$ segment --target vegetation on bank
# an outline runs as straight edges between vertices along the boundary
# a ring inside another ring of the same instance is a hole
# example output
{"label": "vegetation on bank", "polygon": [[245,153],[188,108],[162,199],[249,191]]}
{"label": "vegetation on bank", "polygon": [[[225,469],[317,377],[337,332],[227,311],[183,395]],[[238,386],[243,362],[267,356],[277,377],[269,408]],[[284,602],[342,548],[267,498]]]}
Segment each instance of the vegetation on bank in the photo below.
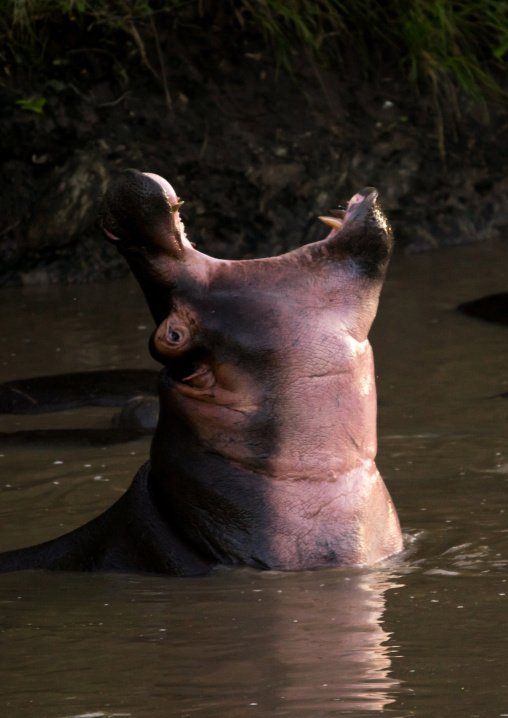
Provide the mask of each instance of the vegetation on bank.
{"label": "vegetation on bank", "polygon": [[[366,76],[374,74],[380,62],[396,60],[412,85],[432,95],[439,102],[449,102],[458,86],[476,100],[484,101],[490,94],[500,95],[503,91],[497,80],[507,68],[508,50],[508,2],[504,0],[386,0],[224,0],[214,3],[209,0],[1,0],[0,5],[0,44],[14,52],[31,50],[32,62],[38,62],[51,48],[50,38],[56,21],[68,20],[79,25],[81,30],[110,49],[114,39],[126,34],[133,40],[141,59],[155,74],[164,75],[159,36],[163,26],[194,25],[197,32],[205,31],[211,24],[225,31],[258,32],[275,51],[279,61],[289,67],[291,63],[291,53],[302,48],[321,61],[345,68],[352,62],[360,63]],[[146,49],[147,43],[156,46],[160,68],[155,72]]]}

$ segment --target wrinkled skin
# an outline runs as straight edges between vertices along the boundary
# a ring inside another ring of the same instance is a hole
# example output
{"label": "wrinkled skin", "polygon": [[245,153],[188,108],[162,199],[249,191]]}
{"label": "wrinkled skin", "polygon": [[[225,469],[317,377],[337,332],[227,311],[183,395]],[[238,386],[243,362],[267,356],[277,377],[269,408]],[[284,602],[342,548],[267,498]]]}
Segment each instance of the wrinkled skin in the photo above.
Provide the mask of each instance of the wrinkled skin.
{"label": "wrinkled skin", "polygon": [[151,339],[151,354],[164,365],[159,379],[160,417],[152,445],[150,464],[141,469],[127,494],[105,514],[73,533],[42,546],[4,555],[4,571],[35,566],[113,570],[154,570],[181,575],[199,574],[220,563],[286,570],[371,564],[402,550],[402,540],[397,514],[376,465],[376,397],[372,352],[367,336],[378,307],[378,300],[392,248],[392,233],[376,202],[377,192],[370,187],[353,196],[347,208],[324,220],[333,227],[327,238],[279,257],[244,261],[216,260],[201,253],[188,241],[179,214],[179,202],[173,189],[163,178],[130,170],[115,178],[104,198],[99,223],[104,234],[126,258],[144,292],[157,327]]}

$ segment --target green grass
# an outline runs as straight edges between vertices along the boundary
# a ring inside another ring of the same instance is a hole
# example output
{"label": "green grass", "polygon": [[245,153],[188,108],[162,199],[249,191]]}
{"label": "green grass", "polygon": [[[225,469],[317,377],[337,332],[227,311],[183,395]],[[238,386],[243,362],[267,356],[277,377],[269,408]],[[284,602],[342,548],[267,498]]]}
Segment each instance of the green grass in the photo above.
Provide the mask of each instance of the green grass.
{"label": "green grass", "polygon": [[166,22],[178,22],[181,16],[187,21],[194,15],[194,20],[211,13],[225,26],[251,32],[254,27],[274,50],[281,63],[290,68],[292,52],[304,50],[322,62],[345,68],[352,57],[361,64],[365,74],[373,76],[381,62],[397,62],[413,87],[429,93],[438,104],[453,102],[458,87],[480,103],[490,96],[501,96],[502,92],[496,78],[506,72],[508,56],[508,0],[408,0],[218,0],[214,2],[203,0],[0,0],[0,45],[3,37],[9,47],[19,46],[37,48],[40,57],[45,47],[51,23],[58,16],[69,16],[85,30],[92,28],[127,33],[134,41],[143,62],[149,65],[144,42],[158,42],[157,27]]}

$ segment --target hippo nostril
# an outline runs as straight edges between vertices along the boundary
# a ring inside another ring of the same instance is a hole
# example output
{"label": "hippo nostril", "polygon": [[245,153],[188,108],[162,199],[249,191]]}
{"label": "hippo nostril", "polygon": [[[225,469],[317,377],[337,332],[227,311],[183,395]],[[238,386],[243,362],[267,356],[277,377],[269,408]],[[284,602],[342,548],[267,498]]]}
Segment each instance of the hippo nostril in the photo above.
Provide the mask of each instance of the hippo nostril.
{"label": "hippo nostril", "polygon": [[173,330],[169,332],[168,337],[169,341],[176,343],[179,341],[181,337],[179,333]]}

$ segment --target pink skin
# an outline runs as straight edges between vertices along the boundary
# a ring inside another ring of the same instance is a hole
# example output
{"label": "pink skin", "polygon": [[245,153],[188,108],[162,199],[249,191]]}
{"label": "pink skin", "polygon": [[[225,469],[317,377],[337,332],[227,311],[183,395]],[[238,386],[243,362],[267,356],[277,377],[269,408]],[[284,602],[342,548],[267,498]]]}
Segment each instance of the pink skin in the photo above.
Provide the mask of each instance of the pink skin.
{"label": "pink skin", "polygon": [[[378,277],[365,277],[340,248],[342,229],[334,228],[324,240],[279,257],[245,261],[218,260],[198,252],[188,241],[177,209],[142,257],[127,258],[144,289],[158,325],[153,338],[154,355],[167,365],[160,387],[161,414],[152,449],[151,462],[161,496],[172,506],[181,530],[198,549],[202,545],[218,560],[289,570],[307,569],[319,565],[369,565],[401,550],[402,540],[397,514],[376,465],[376,394],[372,351],[367,336],[376,313],[387,259]],[[358,205],[365,201],[370,208],[374,195],[357,194],[351,199],[343,219],[345,228],[357,221]],[[159,311],[150,291],[153,284],[167,286],[171,299],[169,314]],[[155,175],[146,175],[159,184],[172,208],[179,202],[176,193],[167,181]],[[176,375],[173,366],[191,356],[195,357],[183,375]],[[104,226],[103,231],[112,240],[120,239]]]}

